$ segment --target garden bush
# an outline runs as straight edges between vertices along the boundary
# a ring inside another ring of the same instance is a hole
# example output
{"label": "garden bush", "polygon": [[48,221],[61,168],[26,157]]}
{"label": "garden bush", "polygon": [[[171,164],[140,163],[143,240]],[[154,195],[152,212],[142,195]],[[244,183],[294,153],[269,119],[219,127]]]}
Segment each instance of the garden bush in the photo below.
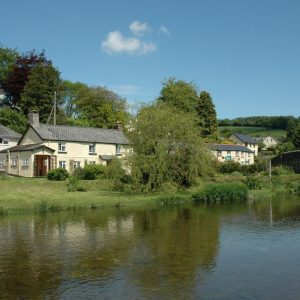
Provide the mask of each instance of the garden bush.
{"label": "garden bush", "polygon": [[81,186],[80,183],[80,182],[78,178],[74,176],[70,176],[68,180],[67,187],[67,191],[70,192],[74,192],[79,191],[86,192],[87,190],[87,189]]}
{"label": "garden bush", "polygon": [[58,169],[53,169],[48,171],[47,177],[49,180],[56,181],[64,181],[69,175],[68,171],[62,168],[56,168]]}
{"label": "garden bush", "polygon": [[230,174],[234,172],[240,172],[241,170],[241,165],[237,162],[231,161],[227,161],[229,162],[219,163],[217,166],[218,171],[222,173],[228,173]]}
{"label": "garden bush", "polygon": [[238,201],[246,201],[248,198],[248,190],[246,185],[238,183],[226,183],[222,184],[209,184],[204,187],[201,191],[196,193],[192,195],[192,199],[194,204],[207,203],[227,202]]}
{"label": "garden bush", "polygon": [[83,168],[79,168],[74,170],[72,175],[80,179],[87,180],[93,180],[98,178],[100,179],[104,179],[106,176],[106,166],[98,164],[88,164]]}

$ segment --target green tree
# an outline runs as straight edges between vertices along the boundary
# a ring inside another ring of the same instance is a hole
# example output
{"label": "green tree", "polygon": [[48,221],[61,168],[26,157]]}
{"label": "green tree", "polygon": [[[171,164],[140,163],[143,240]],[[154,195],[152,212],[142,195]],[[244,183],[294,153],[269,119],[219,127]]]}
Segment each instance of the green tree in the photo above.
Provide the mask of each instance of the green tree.
{"label": "green tree", "polygon": [[22,113],[10,108],[2,108],[4,109],[0,109],[0,124],[1,124],[16,131],[20,133],[22,133],[25,131],[27,124],[27,119]]}
{"label": "green tree", "polygon": [[103,128],[112,128],[116,122],[121,122],[122,124],[126,124],[129,116],[126,110],[126,100],[122,98],[113,92],[105,88],[101,87],[92,87],[82,86],[78,91],[78,97],[75,102],[77,108],[78,114],[77,119],[83,120],[83,123],[88,123],[88,126]]}
{"label": "green tree", "polygon": [[297,122],[293,119],[289,119],[287,126],[287,140],[290,141],[294,141],[295,137],[296,123]]}
{"label": "green tree", "polygon": [[216,112],[214,104],[210,95],[208,92],[202,91],[199,96],[198,99],[196,109],[197,114],[199,118],[199,125],[201,129],[201,135],[203,138],[216,139],[217,139],[218,133],[218,128]]}
{"label": "green tree", "polygon": [[51,61],[46,59],[44,52],[38,53],[34,50],[17,56],[15,63],[13,67],[9,73],[8,76],[3,84],[3,88],[5,93],[8,98],[8,102],[11,107],[19,107],[19,103],[23,92],[29,78],[30,72],[31,74],[32,69],[38,65],[46,66],[51,65]]}
{"label": "green tree", "polygon": [[299,149],[300,149],[300,123],[299,121],[295,130],[295,135],[294,140],[293,142],[296,148]]}
{"label": "green tree", "polygon": [[16,59],[16,58],[18,54],[17,50],[8,48],[1,46],[0,47],[0,89],[4,88],[3,87],[3,85],[7,78],[9,74],[12,70],[14,66]]}
{"label": "green tree", "polygon": [[188,83],[182,80],[177,80],[174,78],[170,78],[163,82],[163,86],[158,99],[160,101],[176,108],[185,112],[194,112],[198,101],[197,88],[193,82]]}
{"label": "green tree", "polygon": [[160,190],[165,184],[172,183],[181,186],[189,186],[195,183],[199,177],[207,175],[210,170],[211,159],[206,149],[203,145],[200,137],[195,116],[191,113],[186,113],[164,104],[160,104],[142,108],[139,112],[133,124],[133,129],[128,133],[130,142],[133,148],[133,153],[129,160],[133,184],[140,189],[151,191]]}
{"label": "green tree", "polygon": [[[40,118],[43,123],[49,118],[50,113],[53,106],[54,93],[55,91],[59,92],[61,88],[61,82],[60,75],[59,71],[50,64],[46,65],[39,64],[32,69],[25,87],[23,92],[21,95],[21,100],[19,103],[21,110],[27,115],[30,110],[36,110],[40,112]],[[60,104],[60,100],[58,97],[58,105]]]}
{"label": "green tree", "polygon": [[80,93],[80,91],[84,89],[88,90],[88,86],[83,83],[79,82],[74,82],[76,83],[67,80],[63,80],[62,85],[62,92],[61,96],[62,100],[62,107],[65,113],[66,117],[71,118],[69,119],[75,118],[78,114],[78,108],[76,103],[79,99]]}

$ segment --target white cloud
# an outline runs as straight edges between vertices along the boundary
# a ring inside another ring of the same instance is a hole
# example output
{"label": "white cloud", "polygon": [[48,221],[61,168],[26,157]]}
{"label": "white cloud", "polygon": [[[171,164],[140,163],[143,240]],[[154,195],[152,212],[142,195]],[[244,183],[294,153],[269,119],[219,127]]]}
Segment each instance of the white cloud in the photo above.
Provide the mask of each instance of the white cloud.
{"label": "white cloud", "polygon": [[162,26],[164,25],[160,26],[159,31],[159,33],[168,34],[170,34],[169,30],[164,26]]}
{"label": "white cloud", "polygon": [[109,33],[108,32],[106,39],[102,42],[101,47],[103,51],[108,53],[110,54],[121,53],[123,52],[131,54],[146,54],[150,52],[152,52],[156,50],[156,44],[152,42],[145,42],[135,37],[125,37],[118,31],[114,31]]}
{"label": "white cloud", "polygon": [[151,30],[147,23],[143,23],[139,21],[133,21],[129,26],[130,31],[135,35],[140,36],[141,36],[145,33]]}
{"label": "white cloud", "polygon": [[135,85],[125,84],[126,85],[113,86],[108,87],[117,93],[124,95],[129,95],[138,94],[140,91],[140,87]]}

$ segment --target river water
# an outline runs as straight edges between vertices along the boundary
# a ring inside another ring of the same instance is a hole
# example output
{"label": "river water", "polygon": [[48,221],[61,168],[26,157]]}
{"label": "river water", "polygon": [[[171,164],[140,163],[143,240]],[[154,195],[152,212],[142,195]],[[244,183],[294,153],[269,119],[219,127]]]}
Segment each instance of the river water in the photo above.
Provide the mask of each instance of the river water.
{"label": "river water", "polygon": [[279,198],[271,200],[263,200],[250,204],[220,205],[209,206],[122,208],[76,211],[41,215],[9,216],[0,218],[0,299],[246,299],[300,299],[300,199],[290,198]]}

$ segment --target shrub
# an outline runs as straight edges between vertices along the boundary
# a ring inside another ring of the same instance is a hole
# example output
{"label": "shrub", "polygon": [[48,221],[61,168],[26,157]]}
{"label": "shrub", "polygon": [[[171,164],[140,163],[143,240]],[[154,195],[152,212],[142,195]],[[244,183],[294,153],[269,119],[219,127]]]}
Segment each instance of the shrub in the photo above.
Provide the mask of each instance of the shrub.
{"label": "shrub", "polygon": [[106,171],[106,178],[109,179],[114,179],[119,178],[126,174],[126,172],[124,168],[122,166],[121,160],[117,158],[115,159],[114,159],[110,162],[107,164]]}
{"label": "shrub", "polygon": [[107,167],[103,165],[97,164],[88,164],[81,170],[83,171],[78,171],[81,177],[80,178],[80,179],[89,180],[93,180],[97,178],[105,178],[106,170]]}
{"label": "shrub", "polygon": [[240,172],[241,168],[241,165],[237,162],[231,161],[227,161],[229,162],[226,162],[218,164],[218,171],[222,173],[230,173],[228,174],[235,172]]}
{"label": "shrub", "polygon": [[258,179],[257,177],[249,176],[246,179],[246,187],[247,185],[248,189],[253,190],[261,190],[262,186],[262,184]]}
{"label": "shrub", "polygon": [[68,180],[67,187],[67,191],[69,192],[73,192],[80,191],[85,192],[87,191],[86,188],[82,187],[80,184],[80,182],[78,178],[74,176],[70,176]]}
{"label": "shrub", "polygon": [[192,195],[192,199],[194,204],[205,203],[227,202],[238,201],[246,201],[248,198],[248,190],[246,185],[238,183],[225,183],[223,184],[210,184],[206,186],[199,192]]}
{"label": "shrub", "polygon": [[272,175],[276,176],[283,175],[289,175],[294,174],[294,171],[292,169],[285,166],[279,166],[272,169]]}
{"label": "shrub", "polygon": [[58,169],[53,169],[48,171],[47,177],[49,180],[58,181],[64,181],[69,175],[68,171],[62,168],[56,168]]}
{"label": "shrub", "polygon": [[79,179],[84,179],[84,169],[82,167],[78,167],[80,168],[75,168],[77,169],[73,170],[72,175],[73,176]]}

